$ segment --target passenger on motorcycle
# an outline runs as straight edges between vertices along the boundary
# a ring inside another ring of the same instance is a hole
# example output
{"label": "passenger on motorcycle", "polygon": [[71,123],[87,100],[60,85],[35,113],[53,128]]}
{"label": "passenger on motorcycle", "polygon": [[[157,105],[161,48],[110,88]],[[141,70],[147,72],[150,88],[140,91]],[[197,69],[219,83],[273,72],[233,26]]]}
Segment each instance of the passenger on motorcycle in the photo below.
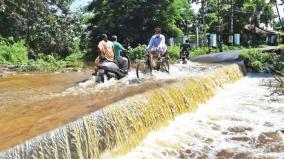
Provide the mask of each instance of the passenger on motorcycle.
{"label": "passenger on motorcycle", "polygon": [[153,59],[153,55],[156,54],[158,57],[159,58],[165,54],[167,50],[167,46],[165,42],[165,36],[161,34],[161,28],[157,27],[159,28],[155,28],[155,35],[152,36],[147,47],[147,52],[149,55],[152,62],[152,66],[155,67],[155,64],[152,59]]}
{"label": "passenger on motorcycle", "polygon": [[108,38],[106,34],[102,34],[101,37],[103,39],[99,42],[98,46],[99,56],[96,58],[95,63],[95,73],[97,70],[97,65],[103,61],[104,60],[106,60],[113,61],[115,56],[114,53],[114,49],[113,44],[112,42],[108,40]]}
{"label": "passenger on motorcycle", "polygon": [[111,39],[113,43],[115,54],[115,58],[118,62],[121,67],[122,70],[126,72],[127,72],[128,68],[128,62],[127,58],[126,58],[121,55],[123,53],[121,52],[127,51],[117,40],[117,36],[115,35],[113,35]]}

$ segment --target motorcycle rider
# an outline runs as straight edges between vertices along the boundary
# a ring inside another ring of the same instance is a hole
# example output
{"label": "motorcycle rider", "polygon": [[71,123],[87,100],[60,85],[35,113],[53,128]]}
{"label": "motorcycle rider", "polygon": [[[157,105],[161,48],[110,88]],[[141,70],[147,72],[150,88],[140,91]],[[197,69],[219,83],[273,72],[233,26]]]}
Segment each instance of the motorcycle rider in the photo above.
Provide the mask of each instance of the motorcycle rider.
{"label": "motorcycle rider", "polygon": [[147,52],[151,53],[150,54],[150,59],[152,62],[152,66],[155,67],[155,64],[152,59],[153,59],[153,54],[157,53],[157,55],[159,59],[162,53],[162,55],[167,52],[167,47],[165,41],[165,37],[162,33],[161,35],[161,28],[157,27],[156,29],[155,27],[155,33],[151,38],[147,47]]}
{"label": "motorcycle rider", "polygon": [[186,53],[186,58],[187,60],[189,56],[189,52],[191,48],[189,42],[189,41],[187,38],[184,43],[179,47],[181,48],[180,55],[180,59],[182,59],[182,54],[185,53]]}
{"label": "motorcycle rider", "polygon": [[127,72],[128,66],[128,59],[124,57],[120,54],[122,54],[122,52],[126,52],[127,51],[117,40],[117,36],[115,35],[113,35],[111,39],[111,40],[113,43],[115,54],[115,58],[118,62],[121,67],[122,71]]}
{"label": "motorcycle rider", "polygon": [[97,47],[98,47],[99,55],[96,59],[95,62],[95,73],[97,70],[97,65],[103,61],[104,60],[113,61],[115,56],[114,53],[114,49],[113,44],[112,42],[108,40],[108,38],[106,34],[102,34],[101,36],[102,40],[99,43]]}

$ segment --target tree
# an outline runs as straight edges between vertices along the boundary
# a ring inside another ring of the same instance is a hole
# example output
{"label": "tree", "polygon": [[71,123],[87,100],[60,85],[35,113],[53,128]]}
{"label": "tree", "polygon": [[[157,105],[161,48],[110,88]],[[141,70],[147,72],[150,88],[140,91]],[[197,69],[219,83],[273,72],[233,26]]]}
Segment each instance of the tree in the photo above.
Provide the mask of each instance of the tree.
{"label": "tree", "polygon": [[159,25],[162,29],[163,33],[165,33],[167,37],[171,37],[178,36],[183,34],[183,30],[178,25],[181,20],[190,20],[194,18],[194,14],[190,7],[189,3],[185,0],[118,0],[95,0],[89,5],[88,10],[93,12],[94,16],[90,22],[92,25],[92,35],[93,43],[96,44],[98,40],[97,37],[102,33],[107,33],[110,35],[116,34],[123,39],[128,38],[132,40],[134,44],[142,43],[146,43],[147,41],[153,33],[153,29]]}
{"label": "tree", "polygon": [[270,0],[270,3],[274,5],[275,5],[276,8],[279,21],[276,25],[276,26],[275,30],[277,27],[277,30],[279,30],[283,31],[284,27],[283,26],[283,18],[282,20],[279,12],[279,10],[277,0]]}
{"label": "tree", "polygon": [[[267,4],[265,0],[234,0],[234,32],[241,32],[246,24],[252,24],[256,26],[258,26],[262,23],[269,25],[268,24],[274,19],[273,8],[272,4],[268,3]],[[217,30],[219,26],[218,19],[218,15],[217,8],[218,0],[208,0],[208,7],[206,17],[206,24],[208,25],[210,33],[211,32],[217,32]],[[220,0],[221,4],[220,8],[220,12],[221,24],[222,32],[228,33],[230,32],[231,16],[231,4],[225,2],[231,2],[229,1]]]}
{"label": "tree", "polygon": [[12,36],[16,39],[24,39],[26,42],[29,48],[39,53],[57,53],[63,56],[67,55],[73,42],[75,38],[79,36],[81,31],[79,20],[80,16],[70,13],[69,7],[73,0],[36,0],[38,1],[30,0],[0,0],[0,35],[4,37],[8,37]]}

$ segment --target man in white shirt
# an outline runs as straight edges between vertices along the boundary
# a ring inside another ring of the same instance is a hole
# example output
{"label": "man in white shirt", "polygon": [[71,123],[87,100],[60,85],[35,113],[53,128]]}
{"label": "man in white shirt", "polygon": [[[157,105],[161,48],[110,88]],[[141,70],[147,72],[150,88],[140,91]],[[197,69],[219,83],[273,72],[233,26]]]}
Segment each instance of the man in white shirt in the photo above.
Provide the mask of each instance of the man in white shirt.
{"label": "man in white shirt", "polygon": [[159,28],[155,28],[155,35],[152,36],[147,47],[147,50],[150,51],[154,51],[154,52],[156,51],[161,53],[165,53],[167,51],[167,47],[165,41],[165,36],[161,34],[161,29]]}
{"label": "man in white shirt", "polygon": [[147,47],[147,52],[150,56],[150,60],[152,61],[152,67],[155,67],[156,66],[152,59],[153,59],[153,54],[156,54],[159,59],[161,55],[162,57],[164,53],[165,54],[167,50],[167,47],[165,41],[165,36],[161,34],[161,28],[155,28],[155,35],[152,36]]}

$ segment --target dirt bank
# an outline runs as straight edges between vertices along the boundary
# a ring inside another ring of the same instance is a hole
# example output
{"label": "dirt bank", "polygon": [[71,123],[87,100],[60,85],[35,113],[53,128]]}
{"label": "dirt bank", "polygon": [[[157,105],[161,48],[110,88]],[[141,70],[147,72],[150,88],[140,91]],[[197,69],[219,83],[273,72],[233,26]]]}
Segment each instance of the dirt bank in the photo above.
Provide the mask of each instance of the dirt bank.
{"label": "dirt bank", "polygon": [[8,65],[0,64],[0,78],[4,77],[9,74],[17,72],[16,71],[16,67],[12,65]]}

